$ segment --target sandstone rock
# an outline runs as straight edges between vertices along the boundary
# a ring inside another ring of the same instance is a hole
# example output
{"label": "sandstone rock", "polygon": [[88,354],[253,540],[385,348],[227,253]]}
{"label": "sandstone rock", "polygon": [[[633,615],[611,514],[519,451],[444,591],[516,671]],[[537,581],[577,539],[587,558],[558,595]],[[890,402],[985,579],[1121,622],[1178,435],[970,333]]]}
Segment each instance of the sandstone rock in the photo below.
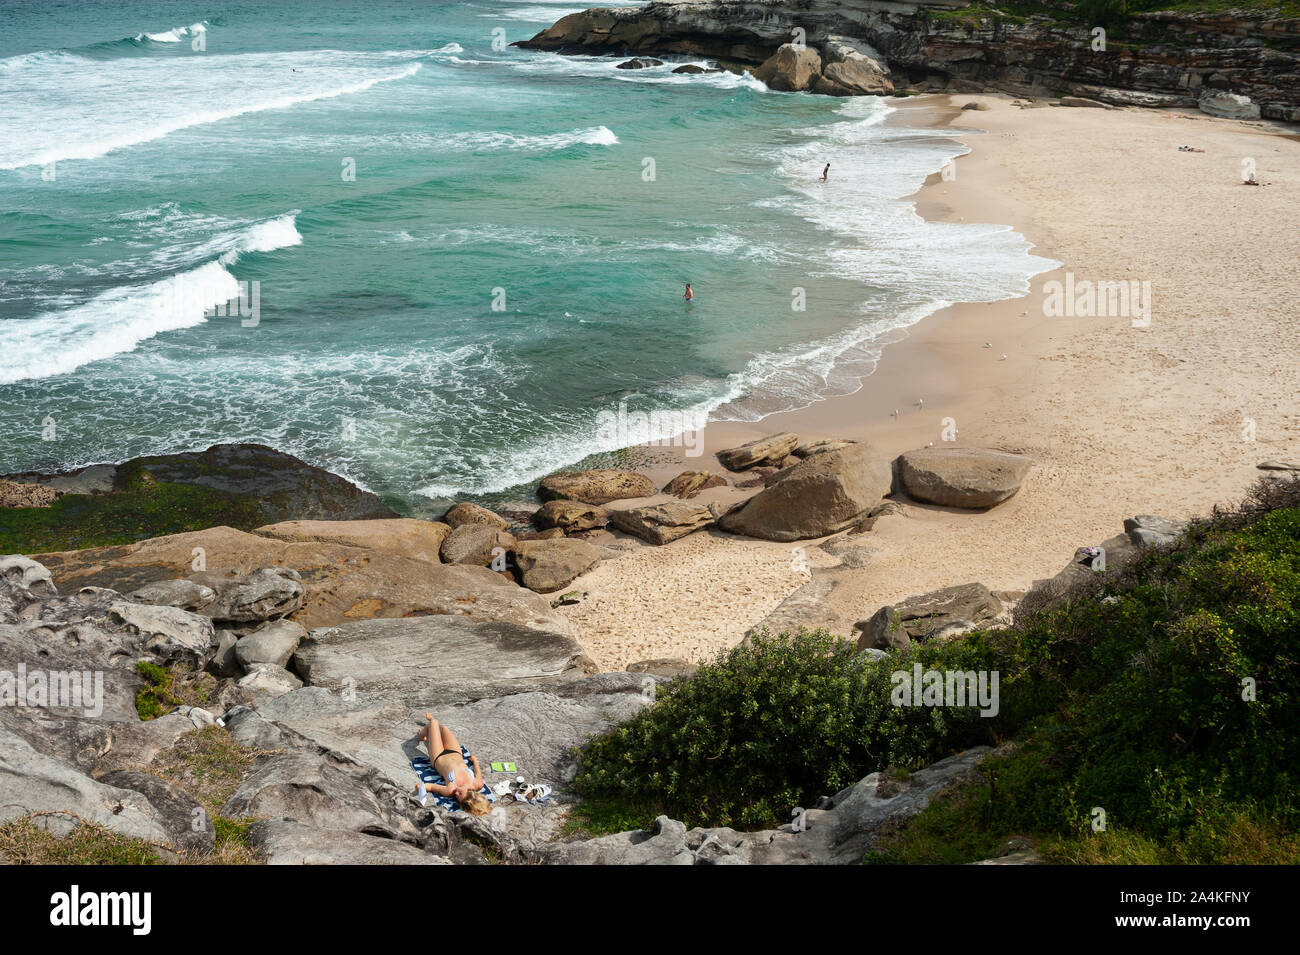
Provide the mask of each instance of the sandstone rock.
{"label": "sandstone rock", "polygon": [[[879,63],[868,57],[857,53],[851,53],[839,62],[832,63],[824,67],[823,78],[828,87],[824,91],[832,95],[891,95],[894,91],[894,85],[885,74]],[[823,92],[823,83],[816,83],[813,90]]]}
{"label": "sandstone rock", "polygon": [[518,542],[514,550],[516,563],[524,586],[538,593],[551,593],[564,587],[596,566],[602,560],[599,548],[580,540],[562,539]]}
{"label": "sandstone rock", "polygon": [[124,790],[131,790],[143,796],[156,812],[158,820],[168,833],[167,843],[174,849],[201,854],[211,853],[215,839],[215,831],[213,823],[199,802],[178,787],[156,776],[133,769],[119,769],[100,776],[98,782]]}
{"label": "sandstone rock", "polygon": [[527,531],[516,535],[516,541],[547,540],[561,539],[566,536],[565,532],[557,526],[539,531]]}
{"label": "sandstone rock", "polygon": [[579,502],[562,500],[552,500],[544,504],[532,517],[533,522],[540,530],[559,528],[565,533],[589,530],[606,526],[609,522],[609,512],[604,508]]}
{"label": "sandstone rock", "polygon": [[753,71],[753,75],[774,90],[790,92],[810,90],[822,69],[821,55],[815,49],[806,46],[798,47],[790,43],[781,45],[774,54]]}
{"label": "sandstone rock", "polygon": [[706,471],[687,471],[683,472],[673,479],[663,488],[663,492],[678,498],[687,499],[693,498],[704,490],[715,487],[726,486],[727,482],[726,477]]}
{"label": "sandstone rock", "polygon": [[721,528],[733,533],[770,540],[789,541],[823,536],[838,532],[860,521],[890,491],[890,468],[871,444],[862,442],[837,450],[812,455],[796,465],[768,478],[766,487],[738,509],[727,513],[718,521]]}
{"label": "sandstone rock", "polygon": [[307,635],[306,629],[296,622],[289,620],[279,620],[267,624],[239,640],[234,649],[235,657],[244,668],[250,670],[258,664],[271,664],[281,668],[286,667],[300,643]]}
{"label": "sandstone rock", "polygon": [[37,751],[25,738],[0,726],[0,822],[6,822],[34,812],[63,813],[101,825],[121,835],[165,845],[171,836],[159,813],[144,796],[137,792],[97,782],[65,762]]}
{"label": "sandstone rock", "polygon": [[144,604],[174,607],[193,612],[200,612],[212,604],[217,597],[214,590],[199,583],[182,578],[157,582],[136,590],[129,595],[131,599]]}
{"label": "sandstone rock", "polygon": [[202,668],[215,650],[217,644],[215,629],[210,619],[174,607],[144,605],[121,601],[110,605],[107,616],[110,623],[123,626],[131,633],[139,635],[138,648],[143,652],[151,655],[164,666],[181,665],[197,670]]}
{"label": "sandstone rock", "polygon": [[942,506],[970,509],[986,509],[1002,502],[1015,494],[1032,466],[1032,460],[1021,455],[976,448],[927,448],[903,453],[896,461],[898,484],[912,499]]}
{"label": "sandstone rock", "polygon": [[680,658],[659,658],[631,663],[627,667],[628,673],[644,673],[667,678],[689,677],[694,675],[698,669],[698,665]]}
{"label": "sandstone rock", "polygon": [[301,582],[301,575],[294,569],[287,567],[266,567],[219,587],[217,599],[207,612],[215,620],[233,623],[254,623],[283,617],[303,607],[306,591]]}
{"label": "sandstone rock", "polygon": [[50,571],[43,564],[22,555],[10,555],[0,557],[0,587],[25,591],[24,596],[29,599],[52,596],[57,593]]}
{"label": "sandstone rock", "polygon": [[297,570],[306,591],[304,604],[292,618],[309,629],[360,619],[454,613],[477,620],[500,619],[568,634],[573,627],[551,610],[548,601],[482,567],[436,565],[388,553],[317,542],[288,543],[226,528],[213,529],[153,539],[130,545],[42,555],[62,586],[105,585],[129,592],[153,581],[170,579],[190,568],[196,550],[204,555],[207,571],[192,573],[192,578],[220,590],[232,579],[275,564]]}
{"label": "sandstone rock", "polygon": [[506,623],[470,621],[445,615],[395,620],[369,620],[313,630],[294,655],[294,667],[312,687],[383,694],[388,699],[405,701],[416,707],[516,692],[527,686],[580,677],[581,647],[568,637]]}
{"label": "sandstone rock", "polygon": [[733,483],[736,488],[745,489],[765,486],[768,479],[782,469],[772,466],[764,466],[751,469],[742,475],[744,479],[738,479]]}
{"label": "sandstone rock", "polygon": [[1274,460],[1269,460],[1257,464],[1257,469],[1273,471],[1300,471],[1300,463],[1293,463]]}
{"label": "sandstone rock", "polygon": [[443,541],[453,529],[447,523],[402,518],[353,521],[288,521],[256,528],[252,533],[285,541],[298,542],[302,541],[331,543],[383,551],[432,563],[439,563],[439,552]]}
{"label": "sandstone rock", "polygon": [[745,471],[759,466],[768,465],[781,461],[793,451],[799,443],[798,435],[791,432],[783,432],[751,441],[739,447],[724,450],[717,453],[718,460],[725,468],[734,472]]}
{"label": "sandstone rock", "polygon": [[617,64],[616,68],[632,70],[659,66],[663,66],[663,61],[658,59],[637,57]]}
{"label": "sandstone rock", "polygon": [[0,508],[25,508],[50,507],[63,493],[46,485],[21,483],[0,479]]}
{"label": "sandstone rock", "polygon": [[882,607],[871,617],[856,624],[854,628],[862,631],[858,644],[859,648],[906,649],[913,640],[943,639],[971,629],[1003,621],[1004,606],[983,584],[973,583],[946,588],[922,595],[910,597],[896,605]]}
{"label": "sandstone rock", "polygon": [[252,694],[255,700],[263,700],[276,697],[297,689],[303,685],[301,680],[282,666],[266,663],[259,663],[252,666],[247,674],[236,683],[238,687]]}
{"label": "sandstone rock", "polygon": [[1197,102],[1198,110],[1214,117],[1243,120],[1253,120],[1261,118],[1260,106],[1252,102],[1250,97],[1219,90],[1203,90]]}
{"label": "sandstone rock", "polygon": [[802,459],[818,453],[839,450],[857,442],[846,440],[815,440],[800,444],[793,449],[791,453],[794,457]]}
{"label": "sandstone rock", "polygon": [[771,635],[789,634],[793,635],[805,631],[827,630],[833,632],[838,622],[837,614],[827,607],[826,601],[836,585],[836,581],[824,580],[814,580],[796,589],[764,619],[746,632],[745,637],[746,642],[765,628]]}
{"label": "sandstone rock", "polygon": [[484,524],[497,527],[503,530],[509,528],[509,522],[493,512],[479,505],[469,502],[461,502],[452,507],[446,514],[442,520],[453,529],[466,524]]}
{"label": "sandstone rock", "polygon": [[614,500],[653,496],[656,492],[656,488],[649,478],[636,472],[614,469],[595,469],[579,472],[568,472],[547,476],[540,484],[539,493],[543,500],[570,500],[595,505],[602,505]]}
{"label": "sandstone rock", "polygon": [[1141,546],[1159,546],[1171,543],[1180,535],[1187,526],[1187,522],[1149,515],[1140,515],[1124,520],[1124,530],[1133,544]]}
{"label": "sandstone rock", "polygon": [[451,861],[408,844],[381,837],[345,830],[319,828],[284,819],[257,820],[249,828],[249,842],[268,865],[451,865]]}
{"label": "sandstone rock", "polygon": [[712,511],[706,506],[674,501],[661,504],[612,512],[611,523],[620,530],[657,545],[664,544],[711,525],[715,519]]}
{"label": "sandstone rock", "polygon": [[1059,105],[1066,107],[1078,107],[1107,109],[1112,108],[1105,103],[1087,98],[1074,96],[1065,96],[1058,99]]}
{"label": "sandstone rock", "polygon": [[504,558],[506,553],[516,545],[514,536],[498,528],[485,524],[466,524],[454,529],[443,541],[441,555],[443,563],[460,564],[486,567],[496,558]]}
{"label": "sandstone rock", "polygon": [[208,664],[207,670],[220,678],[237,678],[243,675],[244,669],[239,661],[235,651],[239,641],[237,635],[232,631],[223,629],[217,631],[217,648]]}

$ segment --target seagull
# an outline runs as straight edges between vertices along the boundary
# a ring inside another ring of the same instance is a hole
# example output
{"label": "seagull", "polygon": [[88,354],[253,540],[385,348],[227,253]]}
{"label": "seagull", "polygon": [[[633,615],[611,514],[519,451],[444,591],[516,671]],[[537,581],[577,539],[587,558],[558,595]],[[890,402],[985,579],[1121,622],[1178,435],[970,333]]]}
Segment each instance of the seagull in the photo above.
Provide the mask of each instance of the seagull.
{"label": "seagull", "polygon": [[1022,316],[1026,316],[1028,314],[1027,311],[1022,311]]}
{"label": "seagull", "polygon": [[933,442],[931,441],[932,442],[928,442],[926,447],[928,448],[932,448],[933,446]]}
{"label": "seagull", "polygon": [[984,345],[985,348],[992,348],[993,346],[991,342],[985,342]]}
{"label": "seagull", "polygon": [[894,410],[891,414],[892,417],[896,417],[900,414],[898,409],[894,409]]}
{"label": "seagull", "polygon": [[1008,356],[1004,353],[1001,357],[1000,361],[1001,360],[1006,360]]}
{"label": "seagull", "polygon": [[923,408],[924,404],[924,398],[919,398],[915,404],[919,407]]}

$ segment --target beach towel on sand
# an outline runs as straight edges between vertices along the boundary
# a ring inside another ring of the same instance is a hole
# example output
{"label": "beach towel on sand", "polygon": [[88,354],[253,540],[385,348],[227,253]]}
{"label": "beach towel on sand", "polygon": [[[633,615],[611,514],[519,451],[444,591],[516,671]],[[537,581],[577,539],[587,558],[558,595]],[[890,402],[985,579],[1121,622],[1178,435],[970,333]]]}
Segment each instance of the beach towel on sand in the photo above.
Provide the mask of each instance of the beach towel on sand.
{"label": "beach towel on sand", "polygon": [[[420,756],[411,760],[411,766],[420,780],[431,785],[444,785],[448,782],[432,767],[428,756]],[[452,812],[461,810],[461,806],[453,796],[428,792],[427,797],[436,805],[445,810]],[[495,796],[485,782],[483,787],[478,791],[491,802],[495,802]],[[469,759],[470,755],[467,749],[462,744],[461,753],[466,765],[470,766]]]}

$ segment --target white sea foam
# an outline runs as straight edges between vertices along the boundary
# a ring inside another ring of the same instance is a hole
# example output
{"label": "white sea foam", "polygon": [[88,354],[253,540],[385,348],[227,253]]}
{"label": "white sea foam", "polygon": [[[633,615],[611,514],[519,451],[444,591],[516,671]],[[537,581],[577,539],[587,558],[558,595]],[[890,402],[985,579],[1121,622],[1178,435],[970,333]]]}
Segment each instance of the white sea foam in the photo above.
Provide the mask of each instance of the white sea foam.
{"label": "white sea foam", "polygon": [[86,364],[132,350],[140,343],[161,333],[194,326],[205,322],[204,310],[238,297],[240,284],[228,270],[244,253],[266,252],[302,243],[292,214],[257,224],[229,242],[216,260],[154,282],[110,289],[66,310],[41,313],[29,319],[10,319],[0,324],[0,385],[68,373]]}
{"label": "white sea foam", "polygon": [[207,31],[207,21],[201,21],[186,27],[176,27],[171,30],[159,33],[142,33],[136,35],[135,40],[148,40],[160,43],[180,43],[182,39],[196,36]]}
{"label": "white sea foam", "polygon": [[[98,158],[114,151],[156,140],[185,129],[245,115],[361,93],[379,84],[408,79],[422,68],[418,61],[393,70],[389,54],[350,54],[315,51],[302,54],[246,54],[223,56],[209,53],[199,57],[94,61],[66,52],[26,59],[11,80],[17,91],[0,112],[0,170]],[[407,58],[422,55],[417,51],[404,54]]]}

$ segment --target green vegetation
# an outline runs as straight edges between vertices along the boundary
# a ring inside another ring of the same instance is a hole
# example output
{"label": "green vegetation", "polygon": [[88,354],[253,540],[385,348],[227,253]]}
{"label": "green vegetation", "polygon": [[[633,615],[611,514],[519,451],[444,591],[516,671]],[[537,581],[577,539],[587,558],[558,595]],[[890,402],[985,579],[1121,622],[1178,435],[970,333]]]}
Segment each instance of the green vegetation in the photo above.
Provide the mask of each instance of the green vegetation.
{"label": "green vegetation", "polygon": [[[975,744],[1013,740],[984,762],[979,778],[966,780],[883,841],[871,861],[959,863],[997,855],[1008,846],[1033,844],[1050,860],[1065,862],[1293,862],[1300,857],[1300,799],[1296,793],[1300,711],[1300,483],[1261,482],[1243,507],[1194,524],[1173,546],[1146,551],[1120,573],[1093,579],[1052,605],[1026,600],[1013,627],[896,653],[875,664],[826,633],[761,638],[719,657],[694,678],[665,686],[655,704],[585,748],[577,784],[585,801],[578,820],[592,832],[645,824],[662,811],[696,824],[762,827],[788,820],[790,811],[882,768],[914,768]],[[983,719],[974,708],[895,707],[889,702],[890,673],[918,662],[928,669],[999,671],[1001,711]]]}
{"label": "green vegetation", "polygon": [[136,665],[136,670],[147,681],[136,694],[136,709],[140,719],[146,721],[158,718],[180,705],[203,706],[209,701],[209,691],[216,689],[216,680],[209,674],[177,668],[165,668],[141,659]]}
{"label": "green vegetation", "polygon": [[267,523],[257,498],[233,494],[200,485],[158,482],[145,471],[138,470],[118,475],[116,490],[106,494],[67,494],[45,508],[0,508],[0,553],[31,554],[124,544],[142,539],[224,525],[246,530]]}

